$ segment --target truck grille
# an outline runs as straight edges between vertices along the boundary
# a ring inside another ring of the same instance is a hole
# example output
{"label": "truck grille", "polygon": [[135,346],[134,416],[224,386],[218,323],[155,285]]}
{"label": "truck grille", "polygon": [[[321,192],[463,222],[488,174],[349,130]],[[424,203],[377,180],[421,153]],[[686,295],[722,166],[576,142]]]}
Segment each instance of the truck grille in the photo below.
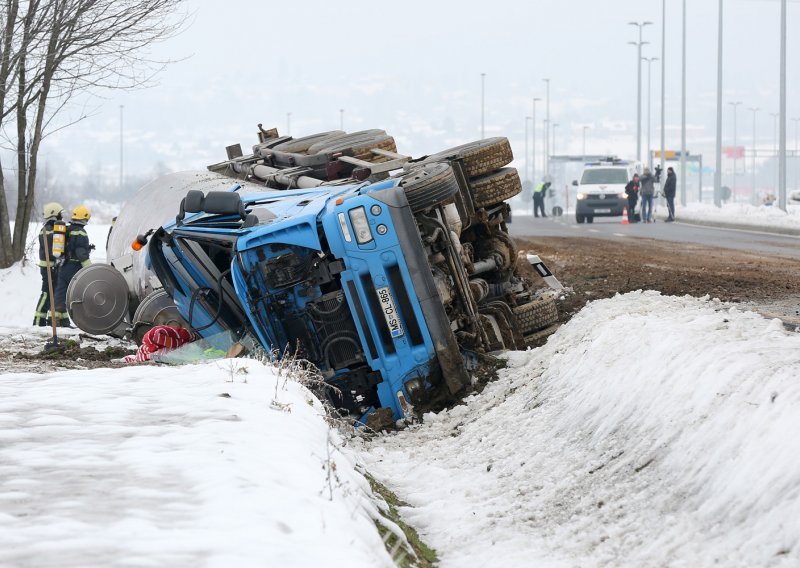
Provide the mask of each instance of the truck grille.
{"label": "truck grille", "polygon": [[309,317],[313,323],[319,339],[323,358],[327,363],[329,367],[336,370],[360,363],[364,360],[357,332],[352,319],[343,291],[340,290],[324,295],[315,302],[308,304],[307,311]]}

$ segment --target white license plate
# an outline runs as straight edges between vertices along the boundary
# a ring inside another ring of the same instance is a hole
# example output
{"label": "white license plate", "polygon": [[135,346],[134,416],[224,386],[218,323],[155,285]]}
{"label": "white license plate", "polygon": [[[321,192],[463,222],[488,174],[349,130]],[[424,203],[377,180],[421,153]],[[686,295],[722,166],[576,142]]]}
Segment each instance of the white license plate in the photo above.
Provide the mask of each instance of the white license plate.
{"label": "white license plate", "polygon": [[608,208],[597,208],[593,210],[596,213],[610,213],[612,209]]}
{"label": "white license plate", "polygon": [[376,290],[385,319],[387,325],[393,338],[400,337],[405,334],[395,305],[393,297],[388,287],[383,287]]}

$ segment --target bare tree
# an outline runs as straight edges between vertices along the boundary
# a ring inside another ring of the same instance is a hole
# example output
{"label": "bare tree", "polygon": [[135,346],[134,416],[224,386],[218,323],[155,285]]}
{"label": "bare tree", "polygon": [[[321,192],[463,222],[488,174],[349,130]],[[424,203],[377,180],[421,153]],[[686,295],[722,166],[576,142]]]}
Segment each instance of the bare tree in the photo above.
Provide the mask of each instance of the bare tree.
{"label": "bare tree", "polygon": [[[17,203],[13,235],[5,192],[0,191],[0,266],[5,267],[23,258],[29,223],[34,210],[39,150],[46,135],[85,118],[85,111],[69,117],[65,111],[76,96],[105,89],[131,89],[145,85],[168,63],[148,58],[148,48],[178,32],[187,19],[181,10],[184,0],[0,0],[0,123],[0,129],[9,146],[16,154],[16,181]],[[4,172],[0,162],[0,188],[5,186]]]}

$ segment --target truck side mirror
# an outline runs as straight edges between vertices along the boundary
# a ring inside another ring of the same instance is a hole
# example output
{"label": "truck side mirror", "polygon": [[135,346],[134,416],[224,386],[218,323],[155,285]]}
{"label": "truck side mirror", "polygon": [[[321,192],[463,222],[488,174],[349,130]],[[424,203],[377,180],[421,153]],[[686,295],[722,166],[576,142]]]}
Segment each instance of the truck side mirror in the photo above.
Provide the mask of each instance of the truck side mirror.
{"label": "truck side mirror", "polygon": [[573,180],[572,183],[572,185],[577,187],[579,184],[577,180]]}

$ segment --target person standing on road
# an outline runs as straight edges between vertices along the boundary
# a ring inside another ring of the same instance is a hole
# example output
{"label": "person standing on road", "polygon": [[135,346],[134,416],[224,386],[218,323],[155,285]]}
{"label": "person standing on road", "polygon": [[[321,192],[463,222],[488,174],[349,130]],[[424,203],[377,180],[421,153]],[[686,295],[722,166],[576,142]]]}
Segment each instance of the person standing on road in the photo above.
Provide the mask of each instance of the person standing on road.
{"label": "person standing on road", "polygon": [[668,212],[668,217],[665,222],[673,222],[675,219],[675,210],[674,201],[676,193],[676,176],[672,167],[668,167],[667,172],[667,177],[663,189],[667,204]]}
{"label": "person standing on road", "polygon": [[[42,282],[41,293],[35,311],[33,325],[44,327],[51,324],[50,319],[51,302],[50,291],[51,282],[54,288],[57,282],[58,268],[53,253],[53,242],[54,226],[56,222],[62,220],[63,208],[58,202],[46,203],[43,209],[45,224],[38,236],[39,246],[39,265]],[[50,273],[50,282],[48,281],[48,268]]]}
{"label": "person standing on road", "polygon": [[653,177],[649,168],[644,168],[644,171],[640,181],[641,213],[642,222],[653,222],[653,202],[655,191],[654,182],[655,184],[655,178]]}
{"label": "person standing on road", "polygon": [[630,223],[636,222],[635,217],[635,209],[638,199],[640,184],[640,179],[638,173],[635,173],[632,179],[625,187],[625,191],[628,201],[628,215]]}
{"label": "person standing on road", "polygon": [[89,258],[92,248],[85,227],[91,216],[90,210],[84,205],[80,205],[74,208],[67,231],[64,259],[64,263],[59,271],[58,280],[58,285],[55,291],[56,311],[59,318],[59,326],[69,327],[69,317],[66,307],[66,295],[69,284],[77,272],[82,268],[91,264]]}
{"label": "person standing on road", "polygon": [[538,218],[541,211],[541,217],[547,217],[545,213],[544,204],[546,193],[552,183],[548,182],[542,182],[535,188],[533,196],[534,206],[534,216]]}

